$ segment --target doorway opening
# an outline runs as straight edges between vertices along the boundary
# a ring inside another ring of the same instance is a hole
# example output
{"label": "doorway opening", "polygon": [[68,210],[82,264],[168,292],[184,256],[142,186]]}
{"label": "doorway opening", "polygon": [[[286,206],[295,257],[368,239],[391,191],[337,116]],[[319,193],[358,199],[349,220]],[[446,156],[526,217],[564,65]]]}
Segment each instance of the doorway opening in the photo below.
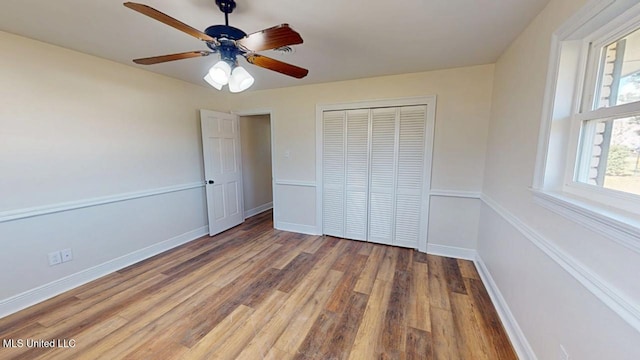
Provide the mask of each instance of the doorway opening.
{"label": "doorway opening", "polygon": [[272,145],[271,118],[270,114],[261,114],[257,115],[239,115],[241,144],[243,184],[244,219],[260,214],[273,208],[273,182]]}

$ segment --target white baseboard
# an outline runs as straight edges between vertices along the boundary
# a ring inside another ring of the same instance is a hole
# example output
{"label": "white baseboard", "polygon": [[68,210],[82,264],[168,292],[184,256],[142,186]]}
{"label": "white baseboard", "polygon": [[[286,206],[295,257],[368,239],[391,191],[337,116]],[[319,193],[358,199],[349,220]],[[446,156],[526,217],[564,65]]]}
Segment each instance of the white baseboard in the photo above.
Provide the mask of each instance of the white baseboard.
{"label": "white baseboard", "polygon": [[273,202],[269,202],[244,212],[244,218],[246,219],[253,216],[257,215],[265,211],[269,210],[273,208]]}
{"label": "white baseboard", "polygon": [[204,226],[199,228],[155,244],[101,264],[84,270],[3,300],[0,300],[0,318],[41,302],[50,298],[99,278],[168,250],[194,240],[208,234],[208,226]]}
{"label": "white baseboard", "polygon": [[275,228],[279,230],[287,231],[305,234],[312,235],[321,235],[317,231],[316,226],[292,223],[277,221],[275,224]]}
{"label": "white baseboard", "polygon": [[485,264],[478,254],[474,262],[484,285],[488,292],[493,304],[496,309],[507,334],[520,360],[536,360],[537,358],[525,335],[519,326],[508,305],[497,286]]}
{"label": "white baseboard", "polygon": [[441,245],[427,243],[427,253],[429,254],[448,257],[468,260],[472,260],[472,261],[476,259],[476,251],[472,249]]}

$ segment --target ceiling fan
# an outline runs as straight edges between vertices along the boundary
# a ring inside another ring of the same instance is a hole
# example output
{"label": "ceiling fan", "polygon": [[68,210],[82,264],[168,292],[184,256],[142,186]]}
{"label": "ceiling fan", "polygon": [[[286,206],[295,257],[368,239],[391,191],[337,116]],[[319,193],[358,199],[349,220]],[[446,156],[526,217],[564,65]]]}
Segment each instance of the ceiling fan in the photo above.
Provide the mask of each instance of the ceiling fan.
{"label": "ceiling fan", "polygon": [[282,48],[303,43],[301,36],[287,24],[282,24],[247,35],[244,31],[229,25],[228,16],[236,6],[235,0],[215,0],[216,4],[225,15],[225,25],[214,25],[210,26],[202,32],[147,5],[125,1],[123,5],[129,8],[204,41],[210,50],[193,51],[138,59],[133,60],[136,64],[148,65],[190,58],[207,56],[214,53],[220,54],[221,60],[212,67],[203,79],[219,90],[228,83],[230,92],[237,92],[245,90],[253,84],[254,79],[245,69],[238,65],[237,57],[242,55],[249,63],[299,79],[305,77],[309,70],[258,54],[255,52]]}

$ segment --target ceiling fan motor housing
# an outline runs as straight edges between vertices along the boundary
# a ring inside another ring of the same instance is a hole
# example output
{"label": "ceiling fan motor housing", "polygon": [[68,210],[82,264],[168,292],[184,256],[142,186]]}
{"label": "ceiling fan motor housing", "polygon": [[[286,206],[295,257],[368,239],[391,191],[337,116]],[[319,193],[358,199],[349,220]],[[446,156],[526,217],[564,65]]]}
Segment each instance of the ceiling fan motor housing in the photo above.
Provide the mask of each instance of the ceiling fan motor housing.
{"label": "ceiling fan motor housing", "polygon": [[221,11],[226,14],[232,13],[236,6],[236,4],[234,0],[217,0],[215,1]]}

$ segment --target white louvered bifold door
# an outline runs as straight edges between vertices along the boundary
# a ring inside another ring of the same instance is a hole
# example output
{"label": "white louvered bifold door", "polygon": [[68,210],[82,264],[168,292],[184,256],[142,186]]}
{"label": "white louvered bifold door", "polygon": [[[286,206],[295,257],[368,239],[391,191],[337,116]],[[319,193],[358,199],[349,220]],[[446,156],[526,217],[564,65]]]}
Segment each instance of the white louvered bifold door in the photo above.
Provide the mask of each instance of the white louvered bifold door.
{"label": "white louvered bifold door", "polygon": [[371,110],[372,119],[370,172],[369,213],[369,241],[386,244],[392,244],[394,233],[394,204],[397,150],[397,135],[396,108],[380,108]]}
{"label": "white louvered bifold door", "polygon": [[395,236],[392,244],[405,247],[417,248],[420,237],[427,235],[421,231],[426,231],[426,223],[422,214],[425,157],[426,111],[426,106],[407,106],[399,109],[399,128],[397,162],[396,196],[395,205]]}
{"label": "white louvered bifold door", "polygon": [[345,203],[345,237],[350,239],[363,240],[367,239],[368,194],[369,171],[369,109],[359,109],[346,111],[346,173],[345,186],[346,190]]}
{"label": "white louvered bifold door", "polygon": [[345,216],[344,212],[345,182],[345,111],[328,111],[323,113],[323,186],[322,191],[323,233],[329,235],[340,237],[344,237],[344,233]]}
{"label": "white louvered bifold door", "polygon": [[341,237],[412,248],[418,248],[426,239],[427,224],[429,160],[431,145],[431,137],[427,119],[427,105],[334,111],[323,111],[322,209],[324,234]]}

